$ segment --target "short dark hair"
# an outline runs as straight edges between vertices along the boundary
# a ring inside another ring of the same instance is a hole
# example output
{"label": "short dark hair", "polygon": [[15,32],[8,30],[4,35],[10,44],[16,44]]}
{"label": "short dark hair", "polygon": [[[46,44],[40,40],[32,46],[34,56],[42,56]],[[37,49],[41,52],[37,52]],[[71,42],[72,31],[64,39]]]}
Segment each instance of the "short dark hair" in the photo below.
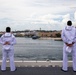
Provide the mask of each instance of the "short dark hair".
{"label": "short dark hair", "polygon": [[11,32],[11,28],[10,27],[6,27],[6,32]]}
{"label": "short dark hair", "polygon": [[69,20],[67,23],[68,26],[71,26],[72,25],[72,21]]}

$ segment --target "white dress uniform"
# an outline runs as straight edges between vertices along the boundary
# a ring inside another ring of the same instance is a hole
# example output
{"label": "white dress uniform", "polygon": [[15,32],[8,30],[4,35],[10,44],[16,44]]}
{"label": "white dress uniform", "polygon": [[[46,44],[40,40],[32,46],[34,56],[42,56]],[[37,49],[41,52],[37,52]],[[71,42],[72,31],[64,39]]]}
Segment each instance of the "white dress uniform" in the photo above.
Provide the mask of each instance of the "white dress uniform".
{"label": "white dress uniform", "polygon": [[[12,45],[16,44],[16,40],[14,35],[11,33],[6,33],[2,35],[0,39],[0,43],[3,45],[2,52],[2,61],[1,70],[6,70],[6,61],[7,57],[9,57],[10,63],[10,70],[13,71],[17,68],[15,68],[14,57],[14,46]],[[10,45],[4,45],[5,42],[10,42]]]}
{"label": "white dress uniform", "polygon": [[[63,49],[63,65],[62,69],[66,71],[68,70],[68,53],[71,52],[72,54],[73,66],[73,70],[76,71],[76,31],[75,27],[71,26],[67,26],[62,30],[61,37],[64,43]],[[67,47],[67,45],[65,43],[72,44],[72,42],[75,42],[72,47]],[[69,51],[68,52],[68,50],[69,50]]]}

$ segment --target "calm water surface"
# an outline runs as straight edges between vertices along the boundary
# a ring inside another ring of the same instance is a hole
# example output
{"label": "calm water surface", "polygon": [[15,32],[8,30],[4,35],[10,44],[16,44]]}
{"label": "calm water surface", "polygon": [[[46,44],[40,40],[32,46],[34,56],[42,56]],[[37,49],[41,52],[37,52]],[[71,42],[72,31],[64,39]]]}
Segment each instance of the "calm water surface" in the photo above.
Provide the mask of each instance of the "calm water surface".
{"label": "calm water surface", "polygon": [[[45,39],[41,40],[43,39],[38,39],[34,40],[30,38],[16,38],[17,42],[17,44],[15,46],[15,60],[62,60],[62,52],[63,42],[61,41],[56,41],[48,39],[49,40],[43,40]],[[2,54],[1,51],[2,47],[0,44],[0,59],[2,58]],[[69,59],[71,59],[70,56],[69,54]]]}

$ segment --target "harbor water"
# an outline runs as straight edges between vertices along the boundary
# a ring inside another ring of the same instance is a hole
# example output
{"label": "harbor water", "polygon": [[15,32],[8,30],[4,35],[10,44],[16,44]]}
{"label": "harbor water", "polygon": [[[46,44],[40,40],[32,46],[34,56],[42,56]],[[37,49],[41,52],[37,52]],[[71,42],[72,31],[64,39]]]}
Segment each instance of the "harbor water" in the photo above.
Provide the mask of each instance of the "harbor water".
{"label": "harbor water", "polygon": [[[23,37],[24,38],[20,37],[18,37],[16,38],[17,42],[17,43],[14,47],[15,51],[14,49],[15,55],[15,60],[48,60],[46,61],[51,60],[62,60],[63,55],[62,54],[63,42],[61,41],[55,41],[52,39],[37,39],[35,40],[31,38],[27,38]],[[2,46],[0,43],[0,61],[2,58]],[[70,54],[68,58],[69,58],[70,61],[71,59],[71,55]]]}

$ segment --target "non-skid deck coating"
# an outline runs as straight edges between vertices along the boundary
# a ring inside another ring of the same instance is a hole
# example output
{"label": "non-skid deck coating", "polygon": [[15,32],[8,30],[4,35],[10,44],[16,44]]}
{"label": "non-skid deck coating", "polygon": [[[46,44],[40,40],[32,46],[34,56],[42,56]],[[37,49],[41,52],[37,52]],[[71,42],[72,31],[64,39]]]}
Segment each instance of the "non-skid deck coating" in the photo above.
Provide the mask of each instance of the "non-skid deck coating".
{"label": "non-skid deck coating", "polygon": [[50,67],[43,67],[45,66],[40,67],[36,66],[38,67],[33,67],[27,66],[29,67],[17,67],[17,71],[13,72],[11,72],[9,67],[6,68],[8,69],[4,72],[1,72],[1,69],[0,71],[0,75],[76,75],[76,72],[73,72],[72,67],[70,67],[68,68],[68,72],[65,72],[61,71],[61,67],[55,66],[57,67],[48,66]]}

